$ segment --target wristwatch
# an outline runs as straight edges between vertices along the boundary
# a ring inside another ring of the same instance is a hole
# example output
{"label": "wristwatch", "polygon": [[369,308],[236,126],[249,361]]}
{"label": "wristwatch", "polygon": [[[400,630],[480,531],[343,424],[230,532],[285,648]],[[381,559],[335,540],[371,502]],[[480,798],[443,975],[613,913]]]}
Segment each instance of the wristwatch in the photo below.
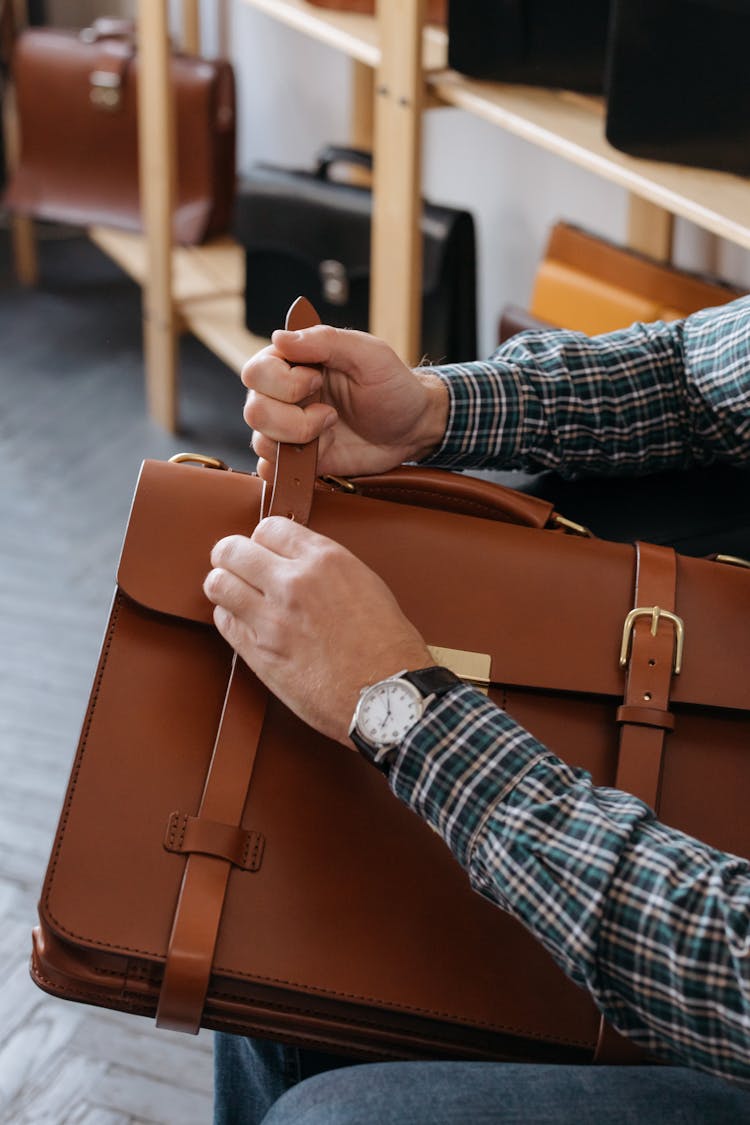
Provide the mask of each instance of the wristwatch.
{"label": "wristwatch", "polygon": [[369,760],[386,769],[393,751],[421,718],[425,710],[435,697],[462,683],[459,677],[445,667],[434,666],[414,671],[406,670],[362,689],[349,730],[349,736],[354,744]]}

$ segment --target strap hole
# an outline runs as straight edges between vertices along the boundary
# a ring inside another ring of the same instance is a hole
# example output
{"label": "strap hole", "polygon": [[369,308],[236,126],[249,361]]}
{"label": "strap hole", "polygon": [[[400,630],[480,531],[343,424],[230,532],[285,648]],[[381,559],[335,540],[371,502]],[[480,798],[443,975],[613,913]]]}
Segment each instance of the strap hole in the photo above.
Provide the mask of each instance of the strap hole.
{"label": "strap hole", "polygon": [[652,698],[652,694],[649,692],[645,692],[642,698],[646,701],[650,701]]}
{"label": "strap hole", "polygon": [[656,661],[653,659],[649,659],[648,664],[650,667],[654,667],[656,665]]}

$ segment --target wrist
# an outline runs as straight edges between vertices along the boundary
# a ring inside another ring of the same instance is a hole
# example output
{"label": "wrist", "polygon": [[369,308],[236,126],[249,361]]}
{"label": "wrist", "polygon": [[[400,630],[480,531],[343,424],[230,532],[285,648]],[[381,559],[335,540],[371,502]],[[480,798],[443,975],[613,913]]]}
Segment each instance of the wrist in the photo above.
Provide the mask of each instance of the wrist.
{"label": "wrist", "polygon": [[413,371],[423,390],[425,403],[415,438],[412,460],[419,461],[428,458],[443,442],[447,426],[450,406],[450,396],[444,380],[429,368],[418,368]]}

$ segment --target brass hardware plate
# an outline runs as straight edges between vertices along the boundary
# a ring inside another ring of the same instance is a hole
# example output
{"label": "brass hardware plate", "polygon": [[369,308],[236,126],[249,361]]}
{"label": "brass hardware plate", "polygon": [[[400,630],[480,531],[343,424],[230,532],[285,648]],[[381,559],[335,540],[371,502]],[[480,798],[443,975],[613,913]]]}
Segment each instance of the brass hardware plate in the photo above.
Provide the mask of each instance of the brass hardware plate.
{"label": "brass hardware plate", "polygon": [[429,650],[436,665],[446,667],[464,681],[487,696],[491,682],[491,655],[437,646],[429,645]]}
{"label": "brass hardware plate", "polygon": [[626,667],[629,661],[632,635],[636,620],[642,617],[651,617],[651,633],[655,638],[661,618],[667,621],[674,627],[675,635],[673,657],[673,671],[675,675],[680,674],[683,658],[685,630],[683,620],[672,612],[654,606],[652,607],[637,607],[630,611],[625,620],[620,651],[620,667]]}

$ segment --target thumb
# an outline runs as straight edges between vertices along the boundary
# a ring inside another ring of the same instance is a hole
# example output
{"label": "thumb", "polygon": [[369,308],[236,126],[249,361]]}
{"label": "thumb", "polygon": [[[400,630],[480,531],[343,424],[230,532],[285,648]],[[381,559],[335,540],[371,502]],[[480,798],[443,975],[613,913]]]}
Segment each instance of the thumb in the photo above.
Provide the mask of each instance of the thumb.
{"label": "thumb", "polygon": [[335,348],[336,329],[326,325],[317,325],[312,327],[296,331],[276,330],[272,335],[272,343],[277,352],[289,363],[306,365],[319,364],[329,365]]}
{"label": "thumb", "polygon": [[388,346],[368,333],[325,325],[318,325],[294,332],[279,329],[273,333],[272,340],[275,349],[288,362],[294,364],[321,364],[355,377],[365,368],[392,364],[393,354]]}

